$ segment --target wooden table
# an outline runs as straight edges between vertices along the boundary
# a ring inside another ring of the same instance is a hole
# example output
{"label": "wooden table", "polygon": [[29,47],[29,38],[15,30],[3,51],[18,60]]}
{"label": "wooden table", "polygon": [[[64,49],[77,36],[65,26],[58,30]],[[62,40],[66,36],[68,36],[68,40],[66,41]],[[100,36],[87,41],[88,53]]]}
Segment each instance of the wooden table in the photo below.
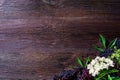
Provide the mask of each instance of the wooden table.
{"label": "wooden table", "polygon": [[120,18],[119,13],[120,15],[119,4],[120,6],[119,0],[108,0],[110,1],[104,0],[100,0],[96,1],[92,0],[86,1],[88,0],[51,0],[49,3],[49,0],[0,0],[0,80],[44,80],[42,79],[52,80],[52,77],[57,73],[61,72],[62,70],[70,67],[76,65],[76,56],[84,57],[89,56],[93,56],[97,55],[97,53],[93,47],[93,44],[99,44],[98,38],[98,34],[103,34],[110,40],[116,37],[120,37]]}

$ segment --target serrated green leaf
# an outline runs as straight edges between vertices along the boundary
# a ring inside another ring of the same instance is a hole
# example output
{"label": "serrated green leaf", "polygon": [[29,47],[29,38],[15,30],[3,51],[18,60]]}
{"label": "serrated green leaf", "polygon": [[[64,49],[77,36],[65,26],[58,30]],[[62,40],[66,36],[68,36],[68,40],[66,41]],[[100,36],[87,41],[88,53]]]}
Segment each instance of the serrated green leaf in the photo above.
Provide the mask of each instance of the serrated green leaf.
{"label": "serrated green leaf", "polygon": [[112,40],[108,46],[109,48],[113,48],[115,46],[117,39],[117,38],[113,40]]}
{"label": "serrated green leaf", "polygon": [[108,47],[106,45],[106,38],[102,35],[100,33],[99,37],[100,35],[100,40],[104,48]]}
{"label": "serrated green leaf", "polygon": [[104,49],[98,46],[94,46],[94,48],[100,52],[103,52],[104,50]]}
{"label": "serrated green leaf", "polygon": [[84,67],[84,65],[80,58],[78,57],[77,56],[77,61],[80,66],[83,67]]}

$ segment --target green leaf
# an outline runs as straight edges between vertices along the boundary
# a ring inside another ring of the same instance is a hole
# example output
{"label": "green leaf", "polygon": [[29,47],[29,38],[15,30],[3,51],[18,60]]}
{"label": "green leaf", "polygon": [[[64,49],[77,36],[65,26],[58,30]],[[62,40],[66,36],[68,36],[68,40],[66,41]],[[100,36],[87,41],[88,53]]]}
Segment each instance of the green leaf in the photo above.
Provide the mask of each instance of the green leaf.
{"label": "green leaf", "polygon": [[84,67],[84,65],[80,58],[78,57],[77,56],[77,61],[80,66],[83,67]]}
{"label": "green leaf", "polygon": [[99,37],[100,35],[100,40],[104,48],[108,47],[106,45],[106,38],[102,35],[100,33]]}
{"label": "green leaf", "polygon": [[98,74],[97,78],[96,76],[96,80],[102,80],[100,79],[107,75],[107,70],[103,70],[99,73],[101,74]]}
{"label": "green leaf", "polygon": [[108,72],[108,74],[119,72],[119,70],[115,69],[110,70],[106,71]]}
{"label": "green leaf", "polygon": [[120,77],[112,77],[113,80],[120,80]]}
{"label": "green leaf", "polygon": [[108,80],[112,80],[112,78],[109,74],[108,76]]}
{"label": "green leaf", "polygon": [[116,60],[118,61],[118,65],[120,66],[120,60]]}
{"label": "green leaf", "polygon": [[107,73],[105,71],[104,73],[100,73],[96,79],[97,80],[99,80],[104,77]]}
{"label": "green leaf", "polygon": [[117,39],[117,38],[113,40],[112,40],[108,46],[109,48],[113,48],[115,46]]}
{"label": "green leaf", "polygon": [[99,52],[103,52],[104,50],[104,49],[98,46],[94,46],[94,48],[98,50]]}
{"label": "green leaf", "polygon": [[100,80],[105,76],[109,74],[118,72],[120,70],[114,69],[110,70],[103,70],[99,73],[101,74],[97,74],[99,75],[96,77],[96,80]]}
{"label": "green leaf", "polygon": [[90,57],[87,57],[85,61],[85,66],[86,68],[88,64],[92,59]]}

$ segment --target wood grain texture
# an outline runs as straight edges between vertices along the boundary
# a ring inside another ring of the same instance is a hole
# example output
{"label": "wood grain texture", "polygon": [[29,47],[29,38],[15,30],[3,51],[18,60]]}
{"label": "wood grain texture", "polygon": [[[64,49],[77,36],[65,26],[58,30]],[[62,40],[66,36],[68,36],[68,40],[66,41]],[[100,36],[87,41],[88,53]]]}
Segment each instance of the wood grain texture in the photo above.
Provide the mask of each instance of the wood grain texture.
{"label": "wood grain texture", "polygon": [[119,17],[120,11],[120,4],[119,0],[0,0],[0,80],[42,80],[46,79],[48,80],[52,80],[52,78],[55,74],[60,72],[63,70],[75,65],[76,63],[76,56],[79,56],[83,58],[83,57],[90,56],[94,57],[98,53],[93,48],[93,44],[99,44],[98,38],[98,34],[103,34],[110,40],[116,37],[120,37],[120,15]]}

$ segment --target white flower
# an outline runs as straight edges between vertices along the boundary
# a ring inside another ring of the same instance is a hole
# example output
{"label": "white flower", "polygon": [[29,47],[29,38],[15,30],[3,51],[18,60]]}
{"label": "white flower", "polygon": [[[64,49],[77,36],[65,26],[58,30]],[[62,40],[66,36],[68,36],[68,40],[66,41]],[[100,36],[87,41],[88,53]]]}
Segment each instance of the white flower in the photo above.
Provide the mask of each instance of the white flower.
{"label": "white flower", "polygon": [[108,69],[110,65],[112,68],[114,65],[112,60],[108,58],[102,57],[97,56],[96,58],[92,60],[90,64],[87,65],[87,69],[89,70],[89,74],[93,74],[91,75],[94,76],[98,75],[100,71],[104,69]]}
{"label": "white flower", "polygon": [[94,73],[94,71],[95,71],[92,67],[89,71],[90,74]]}

